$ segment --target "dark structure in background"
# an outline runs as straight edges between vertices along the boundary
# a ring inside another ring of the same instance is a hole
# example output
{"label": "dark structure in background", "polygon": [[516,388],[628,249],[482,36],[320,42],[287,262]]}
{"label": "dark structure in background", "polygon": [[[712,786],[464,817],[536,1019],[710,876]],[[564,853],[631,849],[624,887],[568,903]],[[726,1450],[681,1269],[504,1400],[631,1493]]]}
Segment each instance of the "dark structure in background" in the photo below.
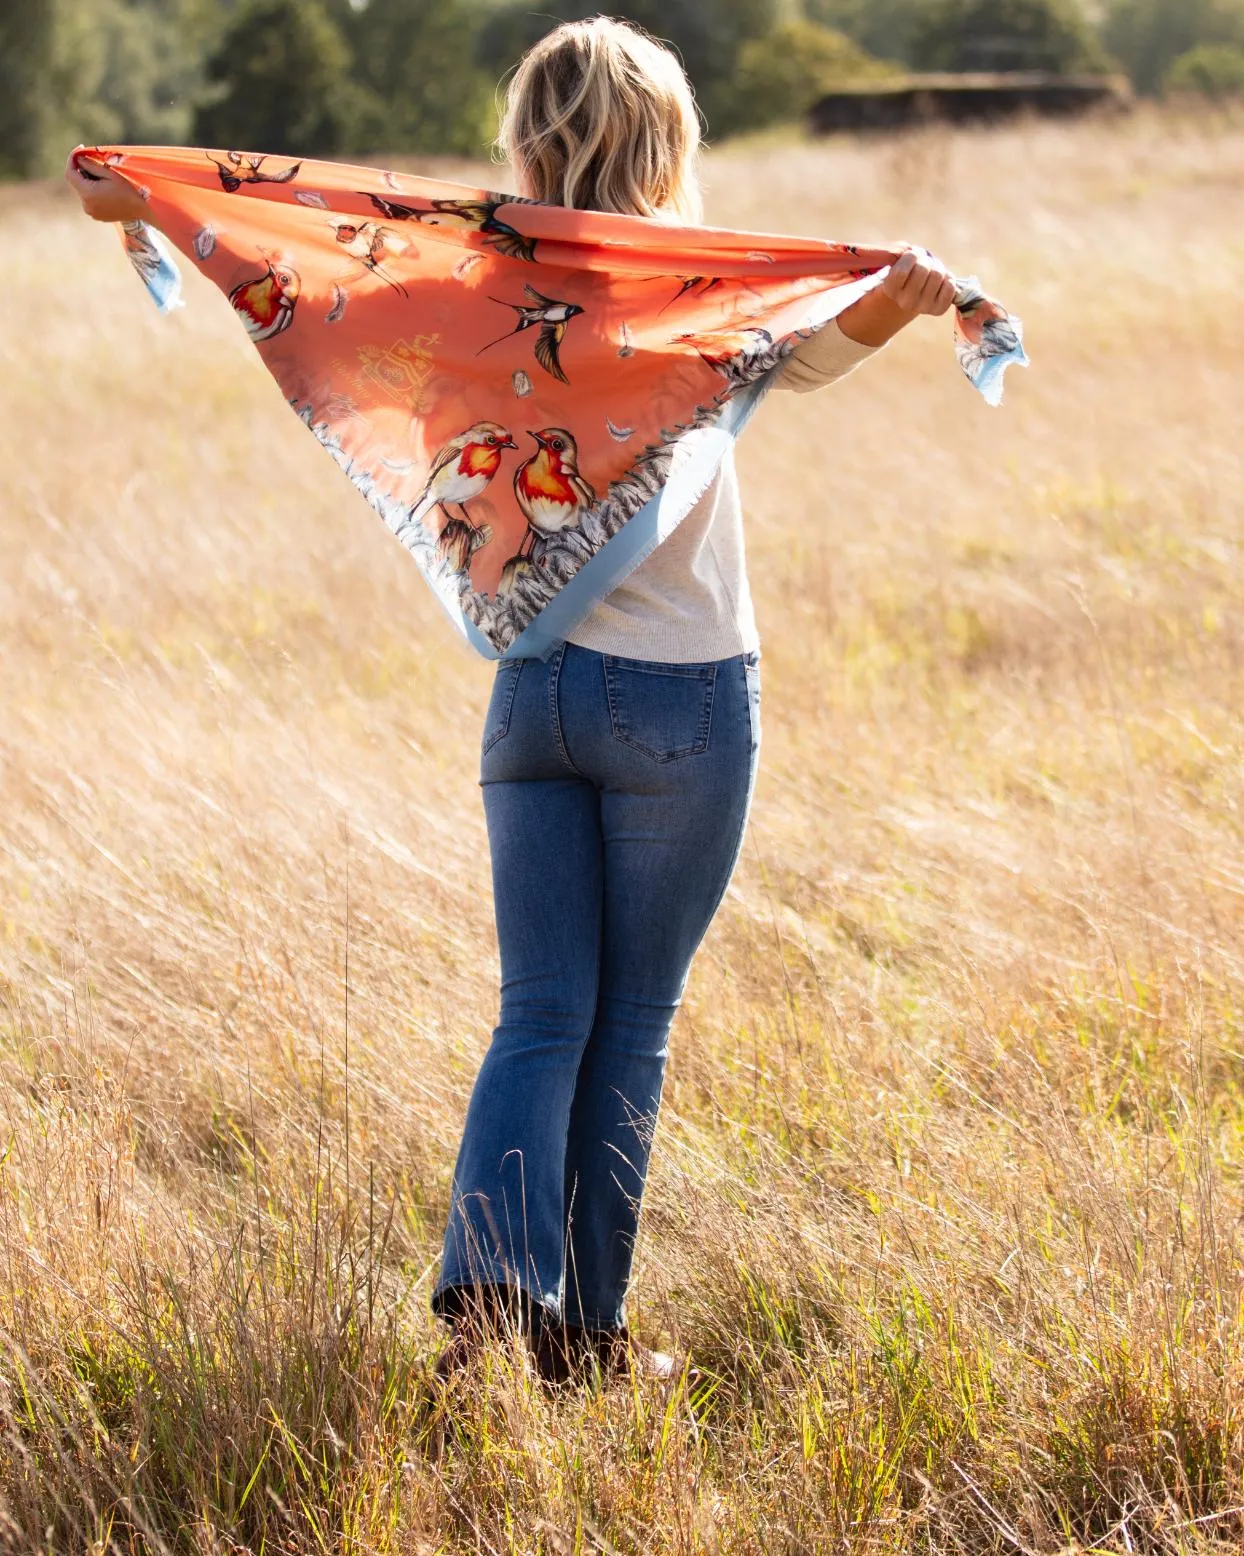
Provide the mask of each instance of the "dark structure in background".
{"label": "dark structure in background", "polygon": [[1043,73],[938,73],[908,76],[840,88],[820,97],[807,112],[807,125],[814,135],[838,131],[893,130],[934,123],[989,124],[1026,112],[1050,117],[1068,117],[1096,109],[1122,110],[1131,105],[1131,92],[1126,80],[1113,76],[1091,75],[1062,76]]}

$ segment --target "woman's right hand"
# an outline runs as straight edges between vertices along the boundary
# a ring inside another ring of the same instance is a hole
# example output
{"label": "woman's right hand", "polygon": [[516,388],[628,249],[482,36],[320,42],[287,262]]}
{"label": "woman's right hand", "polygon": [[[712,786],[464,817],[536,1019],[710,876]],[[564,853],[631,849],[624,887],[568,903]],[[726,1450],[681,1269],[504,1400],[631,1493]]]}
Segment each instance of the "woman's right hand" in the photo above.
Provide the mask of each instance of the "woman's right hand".
{"label": "woman's right hand", "polygon": [[87,215],[97,220],[111,223],[147,220],[147,205],[133,188],[110,169],[97,162],[79,162],[79,155],[85,148],[79,145],[69,156],[65,171],[66,181],[78,196]]}

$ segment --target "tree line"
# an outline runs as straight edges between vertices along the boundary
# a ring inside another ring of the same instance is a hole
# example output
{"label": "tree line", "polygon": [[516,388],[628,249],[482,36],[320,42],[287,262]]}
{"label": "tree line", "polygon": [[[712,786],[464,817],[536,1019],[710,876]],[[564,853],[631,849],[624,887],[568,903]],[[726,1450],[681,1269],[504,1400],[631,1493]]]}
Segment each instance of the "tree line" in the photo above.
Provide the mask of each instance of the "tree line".
{"label": "tree line", "polygon": [[[38,176],[56,171],[69,145],[83,142],[189,143],[324,156],[416,153],[483,154],[495,129],[497,80],[527,47],[557,21],[593,15],[604,7],[577,0],[545,0],[538,12],[521,0],[4,0],[0,8],[0,177]],[[626,0],[612,8],[676,47],[692,80],[710,137],[719,138],[798,116],[821,92],[838,83],[905,70],[1123,70],[1142,94],[1174,87],[1211,92],[1244,90],[1244,0],[1101,0],[1090,9],[1089,0]]]}

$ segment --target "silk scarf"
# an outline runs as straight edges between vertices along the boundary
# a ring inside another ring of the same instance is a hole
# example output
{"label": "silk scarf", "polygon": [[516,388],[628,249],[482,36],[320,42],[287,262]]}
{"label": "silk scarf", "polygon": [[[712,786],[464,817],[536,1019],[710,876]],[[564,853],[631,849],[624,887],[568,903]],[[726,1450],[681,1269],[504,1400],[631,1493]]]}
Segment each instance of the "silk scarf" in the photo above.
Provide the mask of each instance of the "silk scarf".
{"label": "silk scarf", "polygon": [[[123,226],[125,250],[161,311],[180,305],[181,279],[170,242],[221,289],[292,408],[418,564],[458,628],[486,658],[544,655],[678,525],[704,491],[783,359],[883,277],[900,250],[699,227],[571,209],[396,172],[233,151],[97,146],[78,160],[106,164],[141,194],[152,219]],[[990,403],[998,404],[1005,366],[1025,362],[1020,324],[970,279],[956,284],[955,345],[963,370]]]}

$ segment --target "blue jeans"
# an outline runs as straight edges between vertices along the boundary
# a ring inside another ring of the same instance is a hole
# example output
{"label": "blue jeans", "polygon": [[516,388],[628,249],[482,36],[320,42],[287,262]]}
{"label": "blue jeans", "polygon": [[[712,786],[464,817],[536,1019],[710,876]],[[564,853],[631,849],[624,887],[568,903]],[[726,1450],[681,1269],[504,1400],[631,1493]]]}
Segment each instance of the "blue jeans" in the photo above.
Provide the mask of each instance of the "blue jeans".
{"label": "blue jeans", "polygon": [[455,1172],[434,1312],[456,1317],[471,1286],[505,1287],[535,1314],[592,1329],[620,1329],[672,1022],[694,954],[722,899],[740,851],[759,747],[759,656],[753,653],[709,663],[669,664],[614,657],[564,642],[547,658],[500,662],[483,733],[481,778],[490,846],[502,977],[500,1018],[471,1096]]}

